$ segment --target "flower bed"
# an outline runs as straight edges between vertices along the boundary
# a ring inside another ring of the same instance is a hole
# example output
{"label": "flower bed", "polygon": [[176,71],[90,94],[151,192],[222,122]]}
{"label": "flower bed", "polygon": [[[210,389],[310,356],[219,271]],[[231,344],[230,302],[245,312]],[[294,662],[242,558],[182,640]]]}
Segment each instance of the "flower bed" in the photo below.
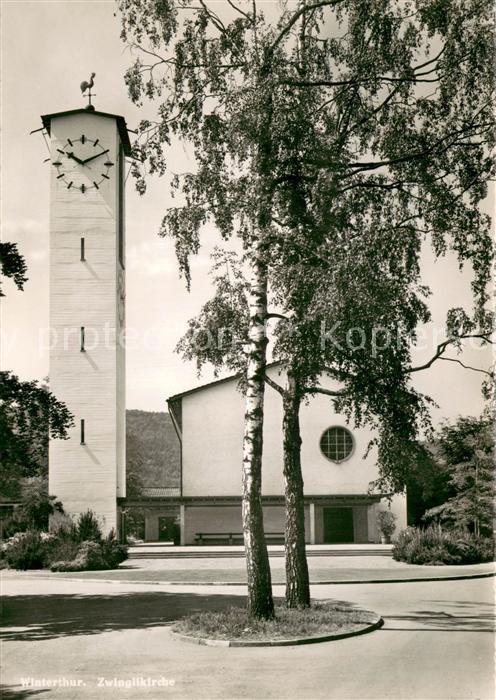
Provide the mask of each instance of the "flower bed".
{"label": "flower bed", "polygon": [[351,636],[379,626],[379,617],[372,612],[327,602],[314,602],[310,608],[302,609],[289,609],[283,606],[277,606],[275,620],[249,620],[246,608],[234,607],[219,611],[196,613],[180,620],[173,626],[173,632],[189,638],[208,641],[221,640],[243,643],[257,642],[276,643],[290,640],[301,643],[334,636]]}

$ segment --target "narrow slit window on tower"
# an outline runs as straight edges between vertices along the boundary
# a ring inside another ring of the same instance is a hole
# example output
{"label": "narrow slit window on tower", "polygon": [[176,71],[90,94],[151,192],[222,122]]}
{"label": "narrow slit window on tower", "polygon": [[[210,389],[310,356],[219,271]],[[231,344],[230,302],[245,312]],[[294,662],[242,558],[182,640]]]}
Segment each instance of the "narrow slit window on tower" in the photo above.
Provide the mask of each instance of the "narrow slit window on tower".
{"label": "narrow slit window on tower", "polygon": [[80,332],[80,350],[81,352],[85,352],[85,328],[83,327],[81,327]]}
{"label": "narrow slit window on tower", "polygon": [[124,261],[125,256],[124,225],[125,208],[124,205],[124,192],[125,180],[124,169],[125,163],[123,150],[121,145],[119,152],[118,161],[118,241],[118,251],[119,261],[122,268],[125,268]]}
{"label": "narrow slit window on tower", "polygon": [[80,421],[80,442],[83,446],[85,443],[85,421],[86,420],[82,419]]}
{"label": "narrow slit window on tower", "polygon": [[85,261],[85,238],[83,237],[81,237],[80,244],[80,259],[81,261]]}

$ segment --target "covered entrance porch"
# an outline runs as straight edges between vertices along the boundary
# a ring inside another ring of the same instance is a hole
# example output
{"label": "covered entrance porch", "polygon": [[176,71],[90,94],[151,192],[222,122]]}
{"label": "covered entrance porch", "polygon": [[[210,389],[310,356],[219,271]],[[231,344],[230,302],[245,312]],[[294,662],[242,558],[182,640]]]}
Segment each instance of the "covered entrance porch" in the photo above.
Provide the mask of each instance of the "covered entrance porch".
{"label": "covered entrance porch", "polygon": [[[126,500],[123,505],[130,515],[137,512],[141,514],[141,538],[146,542],[167,542],[181,546],[232,545],[241,545],[243,540],[241,514],[241,497],[221,498],[149,497],[145,499]],[[381,496],[373,496],[372,495],[305,496],[305,538],[308,545],[330,544],[328,545],[379,543],[380,537],[376,523],[376,512]],[[284,540],[285,518],[284,498],[280,496],[264,496],[263,500],[265,532],[268,544],[282,544]]]}

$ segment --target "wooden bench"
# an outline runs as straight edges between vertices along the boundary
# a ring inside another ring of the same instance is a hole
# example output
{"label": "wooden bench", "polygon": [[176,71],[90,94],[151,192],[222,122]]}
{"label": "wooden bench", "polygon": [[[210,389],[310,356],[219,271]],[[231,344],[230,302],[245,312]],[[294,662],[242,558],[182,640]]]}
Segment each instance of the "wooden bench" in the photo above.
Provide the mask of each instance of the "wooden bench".
{"label": "wooden bench", "polygon": [[265,539],[268,541],[284,543],[285,536],[284,532],[280,532],[280,533],[275,532],[273,533],[265,533]]}
{"label": "wooden bench", "polygon": [[[243,533],[239,532],[231,533],[233,532],[227,533],[198,532],[195,536],[195,543],[203,545],[209,542],[215,542],[215,541],[232,545],[236,543],[243,543]],[[273,532],[271,533],[265,533],[265,538],[267,542],[284,542],[284,532]]]}

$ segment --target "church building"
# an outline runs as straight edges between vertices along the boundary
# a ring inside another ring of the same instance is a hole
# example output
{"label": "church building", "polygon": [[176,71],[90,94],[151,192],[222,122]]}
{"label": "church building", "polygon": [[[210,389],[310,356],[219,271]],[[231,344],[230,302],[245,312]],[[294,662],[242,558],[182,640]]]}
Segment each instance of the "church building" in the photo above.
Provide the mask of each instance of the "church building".
{"label": "church building", "polygon": [[[241,495],[241,477],[244,418],[244,397],[238,389],[238,377],[231,376],[176,395],[168,399],[168,407],[180,444],[180,485],[173,495],[148,489],[145,540],[158,540],[164,524],[177,516],[180,522],[180,544],[242,544]],[[347,422],[345,416],[335,413],[330,398],[324,395],[317,395],[301,406],[302,465],[305,497],[305,523],[306,541],[310,544],[337,543],[378,543],[382,540],[376,524],[377,511],[391,508],[397,517],[397,533],[406,526],[406,498],[401,495],[393,497],[391,503],[379,494],[369,494],[369,483],[377,478],[376,456],[373,449],[366,455],[368,444],[374,435],[366,428],[357,428]],[[282,427],[282,400],[277,392],[267,386],[265,394],[264,442],[262,483],[265,531],[268,544],[284,542],[284,499]],[[277,382],[284,383],[280,367],[276,364],[269,366],[268,373]]]}
{"label": "church building", "polygon": [[[74,517],[90,508],[101,521],[104,532],[114,530],[123,535],[122,514],[135,508],[145,512],[144,540],[173,540],[184,545],[242,544],[241,499],[241,476],[244,423],[244,400],[235,375],[168,398],[169,411],[180,445],[180,483],[150,484],[139,497],[126,497],[125,348],[122,338],[125,328],[125,266],[124,165],[131,148],[125,120],[120,116],[96,111],[90,100],[94,75],[87,84],[89,104],[84,108],[42,116],[43,129],[50,139],[51,163],[50,213],[50,327],[54,337],[50,350],[50,383],[55,395],[67,405],[75,420],[66,440],[49,440],[49,489],[62,501],[67,513]],[[397,532],[406,525],[406,498],[395,496],[390,504],[383,494],[370,494],[369,486],[378,476],[374,451],[366,452],[372,436],[369,430],[349,425],[343,415],[335,414],[329,397],[319,394],[301,407],[302,465],[305,493],[305,526],[307,543],[372,543],[381,541],[376,522],[377,511],[391,507],[397,517]],[[279,393],[266,387],[263,465],[263,501],[266,538],[269,543],[283,542],[285,522],[282,437],[282,402]],[[267,370],[276,381],[284,382],[279,365],[273,364]]]}

